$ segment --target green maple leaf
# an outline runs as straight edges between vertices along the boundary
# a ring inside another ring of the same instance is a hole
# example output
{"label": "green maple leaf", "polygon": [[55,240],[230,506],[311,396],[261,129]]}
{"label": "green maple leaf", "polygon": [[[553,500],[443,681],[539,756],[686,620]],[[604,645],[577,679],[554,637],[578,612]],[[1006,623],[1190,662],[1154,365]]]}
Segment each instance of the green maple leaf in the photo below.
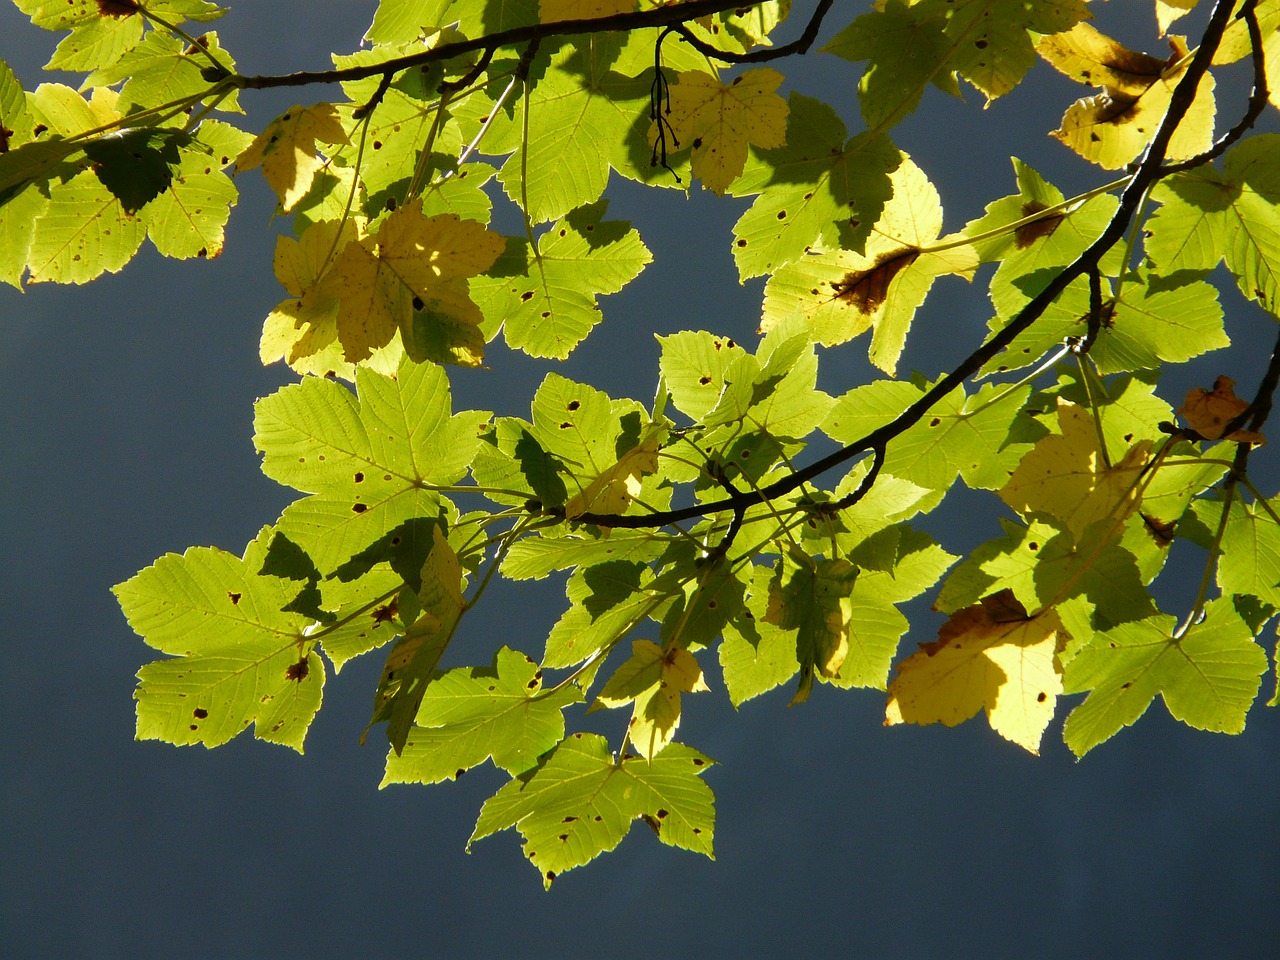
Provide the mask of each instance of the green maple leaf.
{"label": "green maple leaf", "polygon": [[650,82],[644,78],[627,78],[611,71],[603,55],[588,42],[579,47],[569,46],[554,55],[529,95],[528,143],[522,143],[523,103],[516,104],[511,117],[499,114],[484,142],[483,151],[498,154],[513,151],[498,175],[509,197],[518,204],[528,203],[527,214],[534,223],[557,220],[578,207],[595,202],[603,194],[611,167],[637,179],[649,173],[649,149],[636,125],[647,113]]}
{"label": "green maple leaf", "polygon": [[[1102,280],[1103,308],[1098,334],[1089,355],[1102,375],[1161,367],[1164,362],[1180,363],[1207,352],[1231,345],[1223,326],[1223,314],[1216,287],[1202,281],[1191,281],[1175,285],[1164,284],[1159,276],[1143,272],[1127,277],[1117,300],[1110,280]],[[1017,336],[1005,350],[988,364],[987,371],[1000,372],[1027,366],[1071,337],[1082,338],[1087,334],[1091,308],[1088,278],[1078,278],[1061,294],[1032,327]],[[993,329],[1003,325],[999,317],[991,322]]]}
{"label": "green maple leaf", "polygon": [[[425,143],[433,132],[432,151],[441,158],[434,164],[435,170],[454,161],[463,147],[456,123],[437,124],[437,105],[393,89],[387,90],[377,108],[363,121],[344,115],[343,120],[351,143],[335,151],[334,158],[344,165],[353,166],[360,155],[359,175],[371,216],[386,208],[388,198],[404,203],[406,186],[413,176]],[[358,64],[363,60],[383,60],[386,54],[375,55],[365,52],[365,56],[334,57],[337,68]],[[373,91],[361,95],[354,91],[347,94],[357,103],[367,99]],[[364,149],[360,154],[361,124],[366,122]]]}
{"label": "green maple leaf", "polygon": [[1063,734],[1067,744],[1079,757],[1137,720],[1158,693],[1173,717],[1198,729],[1229,733],[1242,733],[1248,708],[1257,695],[1261,675],[1267,668],[1267,657],[1227,597],[1208,603],[1205,618],[1177,636],[1174,617],[1160,616],[1116,627],[1097,636],[1064,667],[1064,684],[1066,693],[1090,692],[1088,698],[1068,715]]}
{"label": "green maple leaf", "polygon": [[624,513],[643,491],[645,503],[653,496],[669,497],[669,491],[657,491],[641,479],[656,470],[656,451],[667,428],[666,421],[650,422],[641,404],[628,400],[612,400],[605,393],[550,373],[537,390],[532,404],[533,424],[502,417],[477,464],[477,483],[528,489],[546,505],[562,507],[569,520],[587,513]]}
{"label": "green maple leaf", "polygon": [[578,569],[570,578],[566,586],[569,607],[553,627],[547,639],[543,665],[551,668],[572,666],[582,662],[623,637],[678,591],[679,586],[666,577],[656,580],[648,566],[635,561],[611,560]]}
{"label": "green maple leaf", "polygon": [[579,209],[553,225],[538,238],[536,253],[523,238],[509,238],[506,251],[484,277],[473,280],[470,288],[486,319],[483,329],[490,340],[501,327],[508,345],[533,356],[565,359],[602,318],[597,299],[600,295],[615,293],[636,277],[653,257],[627,221],[603,221],[607,203],[602,201]]}
{"label": "green maple leaf", "polygon": [[1250,137],[1228,152],[1222,173],[1208,165],[1171,177],[1153,189],[1153,198],[1162,204],[1151,220],[1146,250],[1159,272],[1167,276],[1182,270],[1209,271],[1223,258],[1245,297],[1259,301],[1268,311],[1280,316],[1280,192],[1280,135],[1270,134]]}
{"label": "green maple leaf", "polygon": [[122,201],[111,192],[91,170],[85,170],[64,181],[49,185],[49,202],[35,223],[27,257],[30,270],[29,282],[85,283],[107,272],[117,272],[135,255],[146,235],[146,228],[139,216],[129,213]]}
{"label": "green maple leaf", "polygon": [[527,656],[504,646],[495,652],[492,668],[465,667],[448,670],[436,676],[427,687],[401,753],[389,752],[382,786],[393,783],[433,783],[455,777],[488,759],[512,774],[520,774],[534,766],[540,756],[564,737],[563,708],[582,699],[578,686],[570,684],[543,692],[541,671]]}
{"label": "green maple leaf", "polygon": [[943,213],[937,192],[920,169],[905,155],[890,177],[894,195],[885,203],[872,233],[861,252],[815,244],[807,256],[778,269],[766,284],[761,326],[766,331],[798,313],[803,317],[813,339],[828,346],[847,341],[871,328],[873,332],[868,354],[873,364],[893,375],[915,315],[937,277],[951,273],[970,279],[979,262],[977,252],[961,238],[939,241]]}
{"label": "green maple leaf", "polygon": [[1112,535],[1108,521],[1099,522],[1076,544],[1071,535],[1049,523],[1034,521],[1025,526],[1002,518],[1003,536],[976,547],[948,576],[934,605],[944,613],[952,613],[1007,588],[1030,613],[1082,594],[1093,604],[1095,621],[1101,627],[1138,620],[1155,614],[1155,606],[1145,586],[1136,556]]}
{"label": "green maple leaf", "polygon": [[380,0],[373,21],[363,38],[368,42],[379,45],[405,43],[419,40],[425,27],[435,26],[447,21],[446,16],[455,0]]}
{"label": "green maple leaf", "polygon": [[511,547],[502,563],[501,572],[512,580],[540,579],[557,570],[590,566],[611,561],[650,561],[657,558],[676,538],[650,530],[612,530],[607,537],[594,528],[582,527],[571,535],[557,536],[546,534],[522,538]]}
{"label": "green maple leaf", "polygon": [[146,225],[149,238],[162,255],[176,258],[215,257],[222,252],[230,209],[238,199],[238,190],[223,170],[250,140],[249,135],[220,121],[205,120],[193,142],[178,149],[178,160],[167,187],[138,212]]}
{"label": "green maple leaf", "polygon": [[[202,34],[200,47],[196,48],[165,33],[153,31],[116,60],[92,73],[85,81],[86,86],[110,86],[124,81],[117,109],[126,114],[160,103],[170,103],[205,92],[211,84],[202,75],[202,71],[211,66],[210,55],[229,70],[235,71],[235,60],[221,47],[216,31]],[[242,112],[238,106],[237,91],[233,91],[219,103],[219,110]]]}
{"label": "green maple leaf", "polygon": [[130,624],[150,645],[173,658],[149,663],[139,672],[137,738],[160,739],[180,745],[200,743],[210,747],[223,744],[254,723],[256,738],[283,744],[302,752],[307,727],[320,707],[325,669],[306,632],[313,618],[287,609],[299,589],[292,581],[260,573],[272,532],[266,527],[241,558],[215,548],[191,548],[181,556],[170,554],[113,589]]}
{"label": "green maple leaf", "polygon": [[1045,35],[1064,30],[1090,15],[1083,0],[1050,4],[1030,4],[1017,0],[983,0],[907,2],[892,0],[861,16],[832,39],[822,50],[852,61],[870,60],[859,83],[859,102],[869,129],[891,127],[916,108],[926,87],[932,84],[950,94],[960,96],[957,74],[983,92],[990,101],[1012,90],[1036,61],[1031,31]]}
{"label": "green maple leaf", "polygon": [[753,150],[743,175],[735,181],[732,193],[737,196],[761,194],[735,225],[734,257],[742,280],[772,272],[802,256],[821,239],[828,247],[860,250],[893,192],[889,175],[899,165],[902,155],[884,135],[860,134],[845,141],[846,127],[832,109],[821,102],[793,93],[790,98],[785,147]]}
{"label": "green maple leaf", "polygon": [[711,461],[730,478],[740,473],[758,484],[775,465],[798,452],[800,439],[810,434],[829,412],[833,400],[817,388],[817,361],[811,339],[798,319],[772,329],[760,344],[756,355],[749,355],[730,340],[705,333],[683,333],[660,339],[664,353],[660,361],[664,376],[672,377],[674,404],[697,418],[700,430],[675,445],[676,454],[662,466],[665,476],[673,482],[697,480],[706,489],[722,490],[697,463]]}
{"label": "green maple leaf", "polygon": [[[1217,570],[1217,581],[1224,593],[1249,594],[1273,606],[1280,606],[1280,527],[1269,504],[1250,504],[1234,503],[1221,539]],[[1221,507],[1216,505],[1207,511],[1220,513]]]}
{"label": "green maple leaf", "polygon": [[[968,397],[961,387],[940,399],[923,418],[889,443],[883,471],[931,490],[948,490],[958,473],[970,487],[982,489],[998,489],[1029,448],[1019,429],[1018,411],[1026,401],[1030,389],[1022,386],[1009,391],[987,384]],[[840,443],[850,444],[889,422],[924,393],[924,384],[885,380],[855,388],[838,399],[821,429]]]}
{"label": "green maple leaf", "polygon": [[800,674],[799,686],[792,700],[792,704],[804,702],[810,694],[816,673],[827,679],[838,677],[850,652],[857,629],[850,595],[859,572],[847,559],[818,558],[808,563],[781,561],[770,584],[769,598],[763,621],[793,634]]}
{"label": "green maple leaf", "polygon": [[661,348],[660,370],[674,406],[694,421],[699,422],[717,406],[724,391],[726,371],[740,358],[747,355],[747,351],[731,339],[703,331],[685,331],[657,338]]}
{"label": "green maple leaf", "polygon": [[78,70],[91,70],[111,64],[142,39],[144,19],[140,16],[114,17],[104,15],[97,0],[15,0],[16,6],[30,17],[34,25],[49,30],[67,30],[72,32],[60,41],[45,69]]}
{"label": "green maple leaf", "polygon": [[735,707],[785,683],[800,670],[794,633],[766,620],[774,569],[753,563],[747,578],[748,590],[743,613],[725,623],[718,653],[724,680],[730,699]]}
{"label": "green maple leaf", "polygon": [[311,494],[286,508],[279,528],[302,547],[325,574],[406,522],[450,509],[438,488],[451,486],[464,477],[479,444],[479,430],[491,414],[473,410],[451,415],[451,397],[446,374],[438,366],[404,361],[395,379],[359,367],[356,372],[357,397],[341,384],[310,377],[257,402],[254,444],[264,455],[263,472],[279,482]]}
{"label": "green maple leaf", "polygon": [[578,732],[561,743],[535,770],[509,783],[485,802],[469,844],[514,826],[525,837],[524,852],[550,886],[555,877],[617,846],[638,818],[651,825],[662,842],[712,856],[714,817],[713,794],[699,776],[714,762],[692,748],[674,742],[651,760],[629,756],[615,761],[603,737]]}

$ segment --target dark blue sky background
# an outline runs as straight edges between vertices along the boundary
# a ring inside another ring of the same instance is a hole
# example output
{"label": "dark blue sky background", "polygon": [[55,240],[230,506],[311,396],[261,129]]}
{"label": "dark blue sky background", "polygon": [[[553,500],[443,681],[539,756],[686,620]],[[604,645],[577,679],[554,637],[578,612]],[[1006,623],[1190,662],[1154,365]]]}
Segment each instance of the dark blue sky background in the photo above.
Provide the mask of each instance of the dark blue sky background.
{"label": "dark blue sky background", "polygon": [[[283,296],[271,273],[271,198],[257,173],[245,176],[225,255],[213,262],[175,263],[144,253],[120,275],[79,288],[0,289],[0,395],[4,518],[0,556],[0,731],[0,955],[8,958],[768,956],[969,957],[1274,957],[1276,939],[1280,714],[1257,706],[1242,738],[1197,733],[1173,722],[1158,702],[1137,725],[1076,764],[1051,726],[1041,758],[1032,758],[974,721],[958,729],[882,728],[882,696],[820,688],[806,706],[787,710],[788,691],[751,702],[735,715],[721,693],[687,698],[681,737],[721,762],[707,776],[718,796],[717,862],[663,847],[640,827],[615,852],[543,889],[512,831],[462,851],[480,804],[504,779],[485,767],[450,785],[378,789],[384,750],[357,744],[381,662],[375,653],[331,677],[304,756],[243,737],[216,751],[133,741],[133,673],[154,654],[126,625],[108,589],[166,552],[206,543],[237,551],[291,499],[259,473],[251,442],[252,401],[290,380],[286,370],[257,364],[261,318]],[[633,286],[604,302],[606,320],[561,372],[647,403],[657,377],[653,333],[706,328],[752,342],[760,288],[737,286],[727,233],[744,203],[645,191],[614,181],[612,215],[633,219],[657,260]],[[1011,153],[1029,160],[1070,193],[1100,178],[1044,134],[1079,90],[1037,66],[1034,84],[983,112],[979,95],[962,104],[935,92],[896,138],[939,185],[952,230],[1012,186]],[[329,51],[354,49],[373,12],[373,0],[245,0],[216,28],[247,72],[324,66]],[[469,625],[459,661],[483,662],[500,642],[536,653],[563,600],[562,580],[491,591]],[[981,290],[945,281],[912,332],[905,364],[934,375],[956,351],[977,343],[989,314]],[[1226,309],[1235,346],[1161,391],[1176,404],[1187,387],[1228,371],[1251,394],[1274,335],[1273,322],[1232,296]],[[491,348],[491,370],[455,376],[456,404],[525,415],[532,388],[551,366]],[[8,4],[0,5],[0,54],[30,86],[49,46]],[[852,124],[849,65],[829,57],[792,73],[797,89],[834,101]],[[984,501],[964,501],[931,531],[956,553],[996,533]],[[825,388],[840,393],[869,376],[863,342],[825,356]],[[243,97],[256,128],[292,103],[337,94],[314,90]],[[1150,35],[1150,3],[1124,1],[1106,10],[1132,33]],[[1189,570],[1169,595],[1171,609],[1186,609],[1197,572]],[[920,627],[906,642],[929,639],[937,619],[916,607]],[[623,716],[589,718],[616,741]],[[1244,101],[1221,92],[1220,107],[1232,114]]]}

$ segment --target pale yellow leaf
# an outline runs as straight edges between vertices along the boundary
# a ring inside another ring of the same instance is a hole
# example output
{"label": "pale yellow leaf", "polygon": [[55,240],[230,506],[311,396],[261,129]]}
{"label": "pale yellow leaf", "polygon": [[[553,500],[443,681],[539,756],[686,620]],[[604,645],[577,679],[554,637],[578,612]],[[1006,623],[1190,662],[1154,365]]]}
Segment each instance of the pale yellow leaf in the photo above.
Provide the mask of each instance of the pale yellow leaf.
{"label": "pale yellow leaf", "polygon": [[1150,440],[1142,440],[1132,446],[1118,463],[1108,466],[1093,417],[1086,408],[1059,399],[1057,416],[1062,433],[1043,436],[1023,459],[999,494],[1008,504],[1025,516],[1044,515],[1060,521],[1079,543],[1089,525],[1105,518],[1120,522],[1139,507],[1135,486],[1150,455]]}
{"label": "pale yellow leaf", "polygon": [[429,313],[443,324],[454,323],[474,330],[484,318],[470,296],[467,279],[488,269],[505,247],[505,240],[479,223],[448,214],[424,216],[420,203],[409,203],[390,214],[374,234],[347,243],[338,254],[334,268],[337,277],[334,286],[338,296],[337,331],[347,362],[358,362],[393,341],[398,331],[410,338],[415,311]]}
{"label": "pale yellow leaf", "polygon": [[679,647],[664,648],[649,640],[635,640],[633,644],[633,655],[610,678],[591,709],[614,708],[633,702],[633,714],[628,727],[629,741],[642,756],[650,760],[672,740],[680,719],[682,694],[709,690],[699,665],[694,655]]}
{"label": "pale yellow leaf", "polygon": [[889,686],[885,725],[907,722],[921,725],[940,722],[953,727],[985,709],[993,731],[1037,755],[1044,730],[1052,719],[1063,686],[1057,653],[1067,636],[1055,611],[1049,610],[1030,620],[1008,590],[956,612],[940,630],[938,640],[927,644],[899,665],[897,675]]}
{"label": "pale yellow leaf", "polygon": [[788,104],[776,91],[783,79],[781,74],[769,67],[744,72],[726,84],[705,72],[684,71],[670,88],[669,110],[664,106],[664,115],[680,147],[692,147],[692,171],[708,189],[722,196],[745,168],[749,144],[764,148],[784,146]]}
{"label": "pale yellow leaf", "polygon": [[[1173,91],[1186,70],[1188,50],[1182,37],[1170,37],[1171,55],[1166,61],[1130,50],[1082,21],[1070,30],[1042,38],[1036,49],[1056,69],[1079,82],[1102,87],[1102,93],[1076,101],[1068,110],[1054,136],[1083,157],[1107,169],[1117,169],[1135,160],[1152,140],[1167,111]],[[1196,96],[1169,145],[1167,156],[1171,159],[1191,157],[1212,145],[1216,110],[1213,78],[1207,72],[1198,86]]]}
{"label": "pale yellow leaf", "polygon": [[295,106],[272,122],[236,159],[237,170],[244,171],[261,166],[268,183],[280,198],[282,208],[288,212],[306,195],[316,174],[327,162],[316,146],[317,142],[328,144],[345,144],[350,143],[333,104],[319,103],[307,107]]}
{"label": "pale yellow leaf", "polygon": [[629,450],[613,465],[604,471],[565,504],[565,517],[570,521],[586,513],[607,514],[620,514],[625,512],[641,489],[643,475],[656,472],[658,464],[657,452],[666,430],[665,426],[651,425],[642,441]]}

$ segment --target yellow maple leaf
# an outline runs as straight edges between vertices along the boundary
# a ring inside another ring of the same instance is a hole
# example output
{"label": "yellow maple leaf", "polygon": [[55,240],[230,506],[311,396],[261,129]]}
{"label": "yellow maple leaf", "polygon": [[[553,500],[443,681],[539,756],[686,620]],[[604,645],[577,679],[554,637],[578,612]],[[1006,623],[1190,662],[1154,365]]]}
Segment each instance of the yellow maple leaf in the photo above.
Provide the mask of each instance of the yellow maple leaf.
{"label": "yellow maple leaf", "polygon": [[358,238],[360,226],[354,219],[344,222],[320,221],[309,226],[298,239],[282,236],[278,238],[274,258],[274,270],[277,278],[293,298],[281,302],[267,318],[260,346],[261,360],[266,364],[282,359],[292,366],[318,353],[337,339],[336,321],[338,302],[331,269],[333,251]]}
{"label": "yellow maple leaf", "polygon": [[[1077,81],[1103,87],[1100,94],[1079,100],[1067,110],[1059,130],[1051,134],[1083,157],[1107,169],[1121,168],[1138,157],[1151,141],[1167,111],[1173,91],[1186,70],[1188,50],[1182,37],[1169,37],[1172,53],[1167,61],[1133,51],[1081,21],[1070,30],[1044,37],[1036,46],[1041,56],[1059,71]],[[1212,146],[1216,110],[1213,78],[1207,71],[1197,88],[1196,97],[1170,143],[1167,155],[1170,159],[1190,157]]]}
{"label": "yellow maple leaf", "polygon": [[619,667],[607,683],[590,709],[614,708],[633,703],[633,714],[628,727],[628,739],[643,756],[650,760],[672,740],[680,719],[682,694],[709,690],[696,657],[681,647],[665,649],[649,640],[635,640],[631,658]]}
{"label": "yellow maple leaf", "polygon": [[665,117],[679,146],[692,146],[692,171],[708,189],[721,196],[745,168],[749,144],[764,148],[776,148],[784,145],[789,104],[776,91],[784,77],[768,67],[744,72],[727,84],[704,72],[684,71],[669,89],[670,101]]}
{"label": "yellow maple leaf", "polygon": [[360,362],[375,350],[390,343],[398,331],[411,338],[415,311],[476,329],[484,318],[470,295],[467,279],[488,269],[505,247],[505,239],[477,222],[461,219],[453,214],[423,215],[420,202],[406,204],[390,214],[374,234],[347,243],[337,255],[334,267],[337,277],[334,287],[338,296],[337,333],[348,362]]}
{"label": "yellow maple leaf", "polygon": [[[1230,422],[1249,407],[1248,403],[1234,394],[1234,380],[1226,376],[1218,376],[1211,392],[1202,388],[1194,388],[1187,392],[1184,404],[1176,411],[1189,426],[1207,440],[1221,439]],[[1225,438],[1232,441],[1262,445],[1266,439],[1258,432],[1246,430],[1234,430]]]}
{"label": "yellow maple leaf", "polygon": [[667,428],[660,424],[650,424],[642,441],[629,450],[612,466],[604,471],[565,504],[565,519],[572,520],[587,513],[608,514],[623,514],[641,490],[643,475],[656,472],[658,464],[658,448]]}
{"label": "yellow maple leaf", "polygon": [[899,665],[897,675],[889,686],[885,724],[913,723],[921,725],[940,722],[954,727],[985,708],[992,730],[1037,755],[1044,730],[1052,719],[1063,686],[1057,654],[1067,636],[1055,611],[1049,610],[1032,619],[1007,589],[974,605],[957,611],[939,631],[938,640],[924,645]]}
{"label": "yellow maple leaf", "polygon": [[277,194],[285,211],[291,210],[308,192],[316,174],[328,161],[320,155],[316,143],[349,144],[334,104],[320,103],[306,107],[294,106],[267,126],[236,159],[237,170],[244,171],[261,166],[267,182]]}
{"label": "yellow maple leaf", "polygon": [[1142,440],[1132,446],[1119,463],[1108,468],[1095,422],[1088,409],[1059,399],[1058,420],[1062,433],[1042,437],[1023,458],[999,494],[1006,503],[1023,515],[1042,514],[1060,521],[1078,542],[1092,523],[1109,517],[1119,521],[1130,515],[1139,506],[1135,485],[1150,454],[1151,441]]}
{"label": "yellow maple leaf", "polygon": [[595,19],[633,11],[636,7],[636,0],[540,0],[539,14],[541,23],[550,23],[568,20]]}
{"label": "yellow maple leaf", "polygon": [[1157,21],[1161,36],[1165,34],[1172,23],[1186,14],[1197,5],[1198,0],[1156,0],[1156,7]]}

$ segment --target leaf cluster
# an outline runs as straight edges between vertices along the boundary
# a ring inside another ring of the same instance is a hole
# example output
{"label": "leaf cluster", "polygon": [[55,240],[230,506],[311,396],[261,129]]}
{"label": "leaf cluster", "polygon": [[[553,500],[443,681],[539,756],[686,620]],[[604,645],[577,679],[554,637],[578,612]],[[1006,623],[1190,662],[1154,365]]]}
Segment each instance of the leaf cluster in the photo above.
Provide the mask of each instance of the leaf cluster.
{"label": "leaf cluster", "polygon": [[[1081,756],[1138,719],[1159,695],[1172,716],[1198,729],[1239,734],[1270,665],[1260,641],[1280,607],[1280,513],[1251,468],[1280,378],[1280,346],[1246,400],[1226,373],[1175,408],[1158,393],[1163,371],[1229,345],[1218,285],[1233,282],[1258,316],[1280,317],[1280,137],[1249,131],[1280,99],[1280,1],[1218,0],[1195,43],[1172,36],[1166,58],[1129,49],[1093,26],[1087,0],[881,0],[853,17],[820,0],[786,43],[790,1],[382,0],[361,48],[307,74],[245,75],[206,24],[225,12],[204,0],[14,0],[36,26],[64,33],[48,68],[80,73],[80,87],[47,82],[27,91],[0,61],[0,281],[82,283],[123,268],[147,240],[169,258],[217,257],[241,176],[260,169],[293,227],[273,255],[283,298],[264,320],[260,356],[296,370],[299,381],[256,403],[253,438],[265,473],[300,496],[238,555],[209,547],[166,556],[114,589],[130,625],[165,658],[142,667],[136,694],[139,737],[216,747],[244,731],[301,750],[329,671],[376,652],[383,664],[365,733],[382,728],[389,745],[384,783],[437,783],[489,762],[508,777],[481,810],[472,841],[515,827],[544,883],[616,846],[638,820],[666,843],[712,856],[711,759],[676,739],[689,699],[722,688],[735,707],[780,687],[799,705],[820,685],[881,691],[887,724],[958,724],[984,711],[994,732],[1034,754],[1059,713],[1067,746]],[[741,279],[766,277],[756,345],[697,329],[661,335],[655,399],[645,405],[548,372],[521,415],[453,409],[449,368],[482,366],[495,338],[532,357],[563,361],[602,320],[601,300],[637,278],[654,256],[628,222],[608,217],[607,187],[618,180],[750,199],[728,242]],[[1016,158],[1010,189],[964,228],[946,234],[940,193],[894,137],[931,88],[956,98],[969,86],[990,101],[1013,93],[1038,59],[1095,92],[1066,107],[1056,138],[1107,175],[1073,198]],[[989,335],[937,375],[898,376],[904,348],[934,287],[980,277],[990,292]],[[455,641],[492,583],[562,578],[566,605],[546,637],[508,637],[483,664],[457,664]],[[826,28],[822,51],[858,71],[857,118],[794,89],[769,62],[806,54]],[[340,83],[340,97],[292,107],[258,132],[238,128],[239,99],[261,88]],[[991,539],[962,554],[950,552],[938,505],[955,489],[992,515]],[[864,336],[878,378],[831,395],[817,386],[828,351]],[[947,618],[935,638],[902,648],[923,597]],[[1203,570],[1193,594],[1154,582],[1179,564]],[[1161,32],[1197,4],[1156,2]],[[1254,89],[1237,91],[1242,60]]]}

